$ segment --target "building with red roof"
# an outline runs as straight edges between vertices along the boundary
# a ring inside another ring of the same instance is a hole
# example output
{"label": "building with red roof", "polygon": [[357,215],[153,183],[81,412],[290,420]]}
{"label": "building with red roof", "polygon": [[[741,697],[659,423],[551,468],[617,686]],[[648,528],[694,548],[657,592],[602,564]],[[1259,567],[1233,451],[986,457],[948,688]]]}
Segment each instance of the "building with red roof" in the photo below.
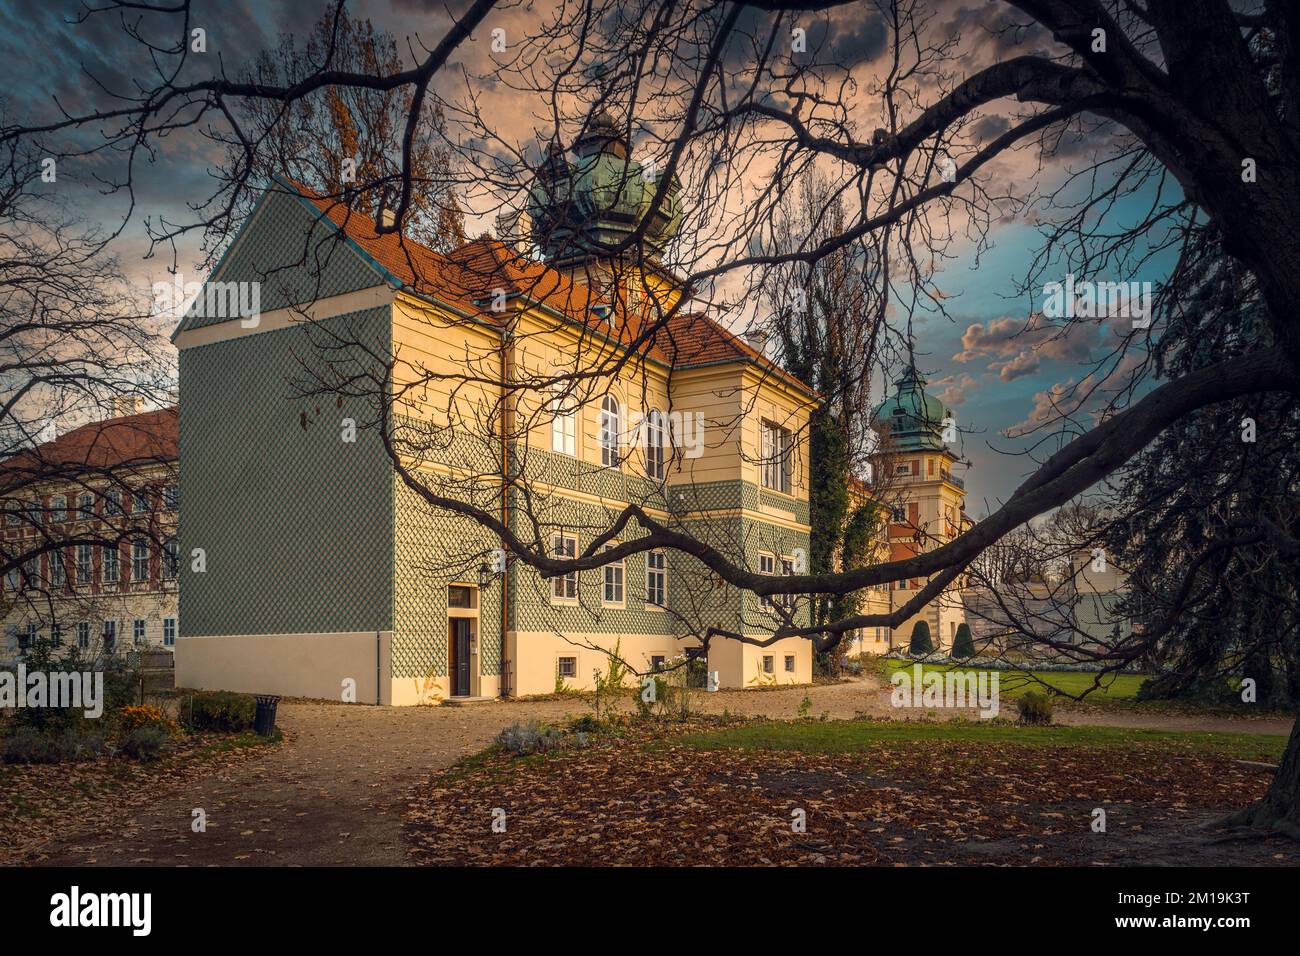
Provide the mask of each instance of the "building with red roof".
{"label": "building with red roof", "polygon": [[[0,462],[0,506],[4,517],[0,533],[0,565],[6,568],[0,593],[6,658],[22,652],[39,639],[64,648],[75,645],[86,657],[118,655],[153,648],[172,648],[178,632],[177,467],[177,411],[175,407],[115,415],[81,425]],[[128,411],[125,400],[115,411]]]}
{"label": "building with red roof", "polygon": [[[581,556],[629,505],[766,573],[798,570],[806,560],[809,524],[807,460],[802,439],[818,395],[695,305],[658,256],[675,228],[671,217],[652,215],[636,257],[608,246],[635,233],[647,196],[615,185],[656,182],[633,165],[616,131],[604,126],[578,144],[569,172],[553,164],[529,200],[534,254],[487,235],[440,253],[356,211],[352,195],[329,196],[282,180],[268,189],[173,334],[180,356],[181,553],[206,556],[203,572],[182,571],[177,683],[192,686],[396,703],[548,693],[559,687],[589,688],[615,652],[637,672],[648,672],[709,643],[693,667],[735,687],[812,681],[811,643],[795,636],[759,646],[772,635],[786,606],[737,592],[681,551],[637,552],[606,566],[548,579],[513,555],[505,534],[547,554]],[[626,541],[642,533],[632,520],[610,542]]]}

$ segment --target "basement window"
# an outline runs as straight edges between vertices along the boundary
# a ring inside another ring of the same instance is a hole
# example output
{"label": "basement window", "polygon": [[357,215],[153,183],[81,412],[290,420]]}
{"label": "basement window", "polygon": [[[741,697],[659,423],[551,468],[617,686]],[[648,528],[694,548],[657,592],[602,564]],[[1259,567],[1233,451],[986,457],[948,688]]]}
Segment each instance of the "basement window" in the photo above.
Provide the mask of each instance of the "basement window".
{"label": "basement window", "polygon": [[577,658],[572,656],[558,657],[557,671],[560,678],[576,678],[577,674]]}

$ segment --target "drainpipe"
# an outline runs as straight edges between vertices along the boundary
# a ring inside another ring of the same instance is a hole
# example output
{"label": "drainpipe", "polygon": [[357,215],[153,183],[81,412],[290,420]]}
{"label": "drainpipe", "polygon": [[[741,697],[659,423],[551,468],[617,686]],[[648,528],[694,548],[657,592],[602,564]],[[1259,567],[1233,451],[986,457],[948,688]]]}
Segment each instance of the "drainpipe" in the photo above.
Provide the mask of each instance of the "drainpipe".
{"label": "drainpipe", "polygon": [[[506,328],[502,333],[501,368],[502,442],[501,454],[502,466],[501,518],[503,526],[508,528],[509,522],[508,496],[509,492],[509,460],[508,441],[513,418],[507,383],[512,380],[513,334],[512,328]],[[499,697],[509,697],[509,671],[506,660],[510,592],[507,560],[502,570],[501,605],[501,656],[498,663],[500,676]]]}
{"label": "drainpipe", "polygon": [[382,700],[382,680],[381,676],[382,670],[382,632],[379,630],[376,631],[376,704],[381,706]]}

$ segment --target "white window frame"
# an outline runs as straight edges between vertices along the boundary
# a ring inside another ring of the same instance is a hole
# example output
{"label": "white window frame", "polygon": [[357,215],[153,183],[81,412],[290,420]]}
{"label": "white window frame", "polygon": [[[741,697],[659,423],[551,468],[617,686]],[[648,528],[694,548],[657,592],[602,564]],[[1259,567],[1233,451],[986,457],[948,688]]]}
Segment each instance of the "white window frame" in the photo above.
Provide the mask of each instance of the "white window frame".
{"label": "white window frame", "polygon": [[49,583],[52,588],[62,588],[66,586],[67,578],[64,556],[61,549],[56,549],[49,552],[47,557],[49,572]]}
{"label": "white window frame", "polygon": [[76,545],[75,562],[76,585],[80,587],[90,583],[93,572],[93,549],[91,544],[84,543]]}
{"label": "white window frame", "polygon": [[642,426],[644,441],[644,450],[647,476],[653,480],[662,481],[665,473],[665,452],[666,418],[660,410],[652,408],[647,413]]}
{"label": "white window frame", "polygon": [[[772,553],[760,551],[758,556],[759,562],[759,573],[765,575],[775,575],[777,564],[777,556]],[[771,613],[775,613],[776,601],[770,596],[763,596],[761,600],[763,608]]]}
{"label": "white window frame", "polygon": [[135,516],[152,511],[149,502],[149,493],[147,489],[144,489],[133,492],[132,497],[132,514]]}
{"label": "white window frame", "polygon": [[88,493],[82,493],[77,496],[76,515],[78,520],[90,519],[94,517],[94,494]]}
{"label": "white window frame", "polygon": [[[770,552],[759,551],[759,573],[766,575],[774,575],[789,576],[794,574],[795,563],[794,558]],[[789,609],[794,606],[794,598],[792,594],[786,593],[778,593],[777,595],[762,597],[763,607],[771,613],[775,613],[778,607]]]}
{"label": "white window frame", "polygon": [[174,535],[164,540],[161,556],[161,566],[160,571],[163,580],[172,581],[178,577],[180,559],[178,539]]}
{"label": "white window frame", "polygon": [[[626,607],[626,564],[625,560],[620,560],[602,566],[601,606],[612,607]],[[606,545],[603,550],[608,551],[616,545],[612,543]]]}
{"label": "white window frame", "polygon": [[120,553],[117,542],[104,545],[101,557],[101,583],[103,588],[120,588],[121,582],[121,570]]}
{"label": "white window frame", "polygon": [[622,406],[614,395],[606,395],[602,402],[598,423],[598,438],[601,454],[601,463],[603,467],[618,467],[621,461]]}
{"label": "white window frame", "polygon": [[[149,573],[150,555],[149,542],[147,538],[137,538],[132,541],[131,548],[131,582],[148,582],[150,577]],[[143,546],[143,558],[141,554],[141,546]],[[141,573],[141,563],[143,563],[143,573]]]}
{"label": "white window frame", "polygon": [[[104,651],[111,653],[117,653],[117,621],[114,619],[107,619],[102,622],[101,633],[101,646]],[[112,639],[110,648],[110,634]]]}
{"label": "white window frame", "polygon": [[[556,604],[577,604],[579,595],[579,581],[577,571],[551,578],[551,601]],[[556,531],[551,538],[551,549],[553,557],[576,558],[578,544],[576,535]]]}
{"label": "white window frame", "polygon": [[55,495],[50,498],[50,506],[49,510],[51,522],[66,522],[68,517],[67,508],[67,498],[63,495]]}
{"label": "white window frame", "polygon": [[553,394],[551,400],[552,424],[552,450],[557,453],[573,457],[577,455],[576,434],[577,410],[571,395],[566,398],[564,394],[565,386],[558,382],[553,388]]}
{"label": "white window frame", "polygon": [[764,488],[786,494],[791,494],[792,484],[792,438],[789,430],[764,418],[761,423],[762,433],[762,483]]}
{"label": "white window frame", "polygon": [[133,619],[132,640],[133,646],[139,647],[147,645],[147,622],[143,619]]}
{"label": "white window frame", "polygon": [[123,513],[121,492],[115,489],[106,491],[103,496],[103,517],[112,517],[121,516]]}
{"label": "white window frame", "polygon": [[163,509],[169,511],[174,511],[178,509],[179,493],[178,485],[175,483],[170,483],[163,488]]}
{"label": "white window frame", "polygon": [[795,673],[796,669],[796,655],[784,655],[784,669],[786,673]]}
{"label": "white window frame", "polygon": [[163,645],[170,647],[175,646],[176,634],[176,617],[167,617],[163,619]]}
{"label": "white window frame", "polygon": [[[795,572],[795,560],[791,557],[779,556],[778,560],[781,576],[792,576]],[[783,607],[788,609],[793,607],[795,603],[795,599],[793,594],[787,592],[780,595],[779,599]]]}
{"label": "white window frame", "polygon": [[[655,610],[665,610],[667,605],[667,556],[666,551],[660,550],[646,551],[646,607]],[[657,587],[652,587],[652,582],[657,578]],[[655,600],[654,595],[657,590],[660,600]]]}
{"label": "white window frame", "polygon": [[77,624],[76,630],[78,645],[79,649],[88,650],[90,645],[90,623],[82,621]]}

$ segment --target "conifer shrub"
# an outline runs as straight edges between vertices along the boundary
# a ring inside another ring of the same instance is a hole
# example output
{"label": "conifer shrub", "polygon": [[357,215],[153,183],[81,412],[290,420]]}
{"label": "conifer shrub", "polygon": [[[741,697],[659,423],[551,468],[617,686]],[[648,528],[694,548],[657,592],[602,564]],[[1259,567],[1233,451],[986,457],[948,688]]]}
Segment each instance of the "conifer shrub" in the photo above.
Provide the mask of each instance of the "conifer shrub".
{"label": "conifer shrub", "polygon": [[934,649],[928,625],[926,621],[918,621],[915,625],[912,632],[909,650],[912,655],[923,655],[932,653]]}

